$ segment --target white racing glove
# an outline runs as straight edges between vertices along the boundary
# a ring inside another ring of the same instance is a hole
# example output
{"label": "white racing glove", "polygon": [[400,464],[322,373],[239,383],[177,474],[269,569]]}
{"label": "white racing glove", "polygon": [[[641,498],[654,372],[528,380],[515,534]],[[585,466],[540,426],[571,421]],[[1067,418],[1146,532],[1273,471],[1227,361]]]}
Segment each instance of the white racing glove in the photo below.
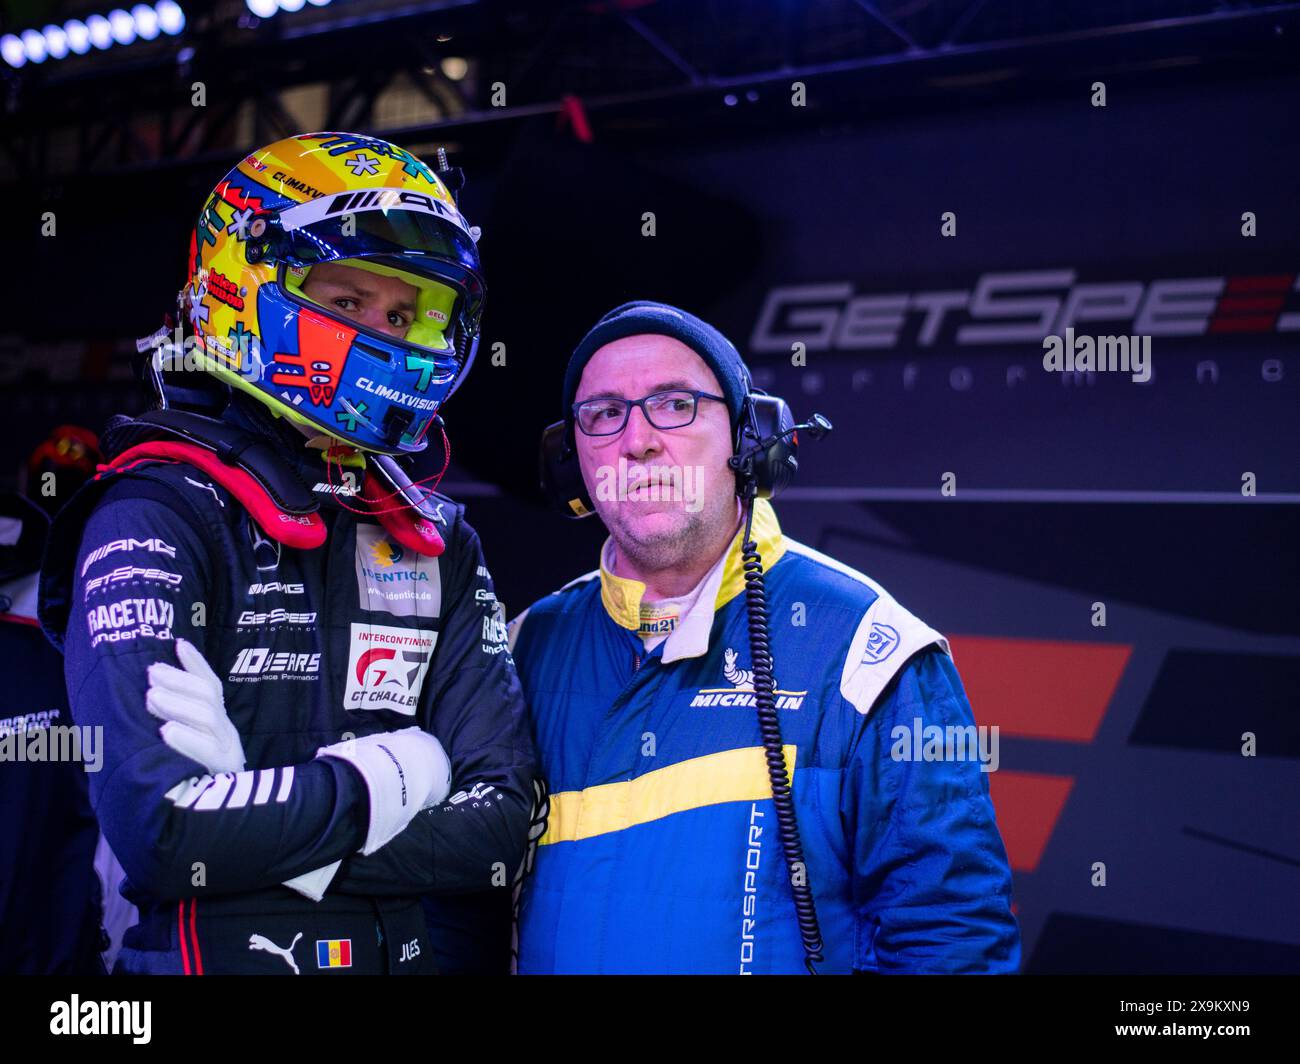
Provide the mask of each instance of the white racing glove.
{"label": "white racing glove", "polygon": [[[334,757],[350,763],[363,776],[369,793],[370,823],[362,853],[368,855],[395,837],[421,809],[442,803],[450,792],[450,763],[438,739],[413,726],[404,730],[345,741],[318,750],[317,757]],[[239,735],[225,711],[222,684],[197,647],[178,637],[175,648],[181,668],[158,662],[148,668],[149,687],[146,693],[146,709],[164,722],[159,731],[166,745],[204,766],[210,773],[243,772],[246,760]],[[283,884],[316,902],[321,899],[342,862],[336,862],[288,880]]]}
{"label": "white racing glove", "polygon": [[163,740],[172,749],[204,766],[210,773],[239,772],[245,769],[245,755],[239,735],[226,713],[221,682],[198,649],[185,640],[177,638],[175,647],[180,668],[159,661],[147,669],[149,684],[145,699],[147,711],[164,722],[160,729]]}
{"label": "white racing glove", "polygon": [[[349,740],[318,750],[317,757],[332,756],[351,763],[362,775],[370,794],[370,823],[366,842],[361,852],[368,854],[381,847],[402,831],[419,810],[440,804],[450,792],[450,766],[446,755],[437,739],[416,727],[397,732],[373,735],[361,740]],[[336,863],[296,877],[283,884],[315,901],[320,901],[342,862]],[[429,789],[422,805],[412,804],[426,785]]]}
{"label": "white racing glove", "polygon": [[419,811],[443,802],[451,791],[450,761],[438,739],[417,727],[409,727],[398,731],[376,734],[331,745],[317,750],[317,757],[333,757],[350,763],[363,777],[369,793],[369,829],[361,853],[368,855],[379,849],[402,831]]}
{"label": "white racing glove", "polygon": [[[244,771],[246,760],[239,735],[226,713],[221,682],[198,649],[184,639],[176,639],[176,652],[181,668],[160,662],[149,667],[146,709],[164,722],[160,729],[163,740],[171,748],[202,765],[212,774]],[[283,884],[315,901],[320,900],[341,862],[290,879]]]}

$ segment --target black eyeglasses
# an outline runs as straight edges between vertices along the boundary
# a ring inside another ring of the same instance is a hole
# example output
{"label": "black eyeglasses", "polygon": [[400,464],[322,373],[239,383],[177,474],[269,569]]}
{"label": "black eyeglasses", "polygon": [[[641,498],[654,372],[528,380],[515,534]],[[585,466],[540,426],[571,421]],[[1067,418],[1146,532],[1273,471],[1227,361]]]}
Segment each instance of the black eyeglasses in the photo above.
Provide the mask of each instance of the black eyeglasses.
{"label": "black eyeglasses", "polygon": [[584,434],[590,436],[606,436],[618,434],[626,426],[632,407],[639,407],[651,425],[662,430],[685,427],[693,423],[697,415],[699,399],[726,402],[724,397],[694,390],[675,390],[657,392],[637,400],[609,397],[595,398],[574,404],[575,422]]}

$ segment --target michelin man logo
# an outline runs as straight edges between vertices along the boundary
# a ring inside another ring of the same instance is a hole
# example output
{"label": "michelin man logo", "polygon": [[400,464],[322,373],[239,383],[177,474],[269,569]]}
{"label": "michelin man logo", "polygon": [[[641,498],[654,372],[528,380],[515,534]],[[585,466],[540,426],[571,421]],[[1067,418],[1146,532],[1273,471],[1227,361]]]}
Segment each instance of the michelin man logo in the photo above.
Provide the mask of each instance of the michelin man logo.
{"label": "michelin man logo", "polygon": [[[728,647],[724,650],[723,675],[731,688],[700,688],[691,699],[690,707],[711,707],[734,708],[755,706],[757,697],[753,684],[754,676],[752,670],[737,668],[738,655],[734,648]],[[773,677],[773,704],[776,709],[796,710],[801,708],[808,690],[793,691],[780,689]]]}
{"label": "michelin man logo", "polygon": [[[724,677],[736,690],[753,691],[753,671],[739,669],[735,666],[738,659],[737,651],[729,647],[724,652]],[[773,687],[778,686],[773,675]]]}

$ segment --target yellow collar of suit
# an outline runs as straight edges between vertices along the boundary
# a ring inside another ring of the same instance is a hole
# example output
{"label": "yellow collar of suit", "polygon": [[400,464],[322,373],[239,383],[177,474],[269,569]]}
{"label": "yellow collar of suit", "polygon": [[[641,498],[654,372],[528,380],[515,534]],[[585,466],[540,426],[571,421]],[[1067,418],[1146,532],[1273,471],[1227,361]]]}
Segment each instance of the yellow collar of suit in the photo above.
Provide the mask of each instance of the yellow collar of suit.
{"label": "yellow collar of suit", "polygon": [[[640,606],[646,587],[643,582],[619,576],[611,572],[604,563],[605,552],[602,548],[600,565],[601,599],[608,615],[619,625],[635,633],[641,626]],[[785,552],[785,544],[775,512],[767,500],[759,499],[754,502],[752,533],[761,554],[764,570],[769,570]],[[721,583],[714,604],[714,611],[720,609],[745,589],[741,540],[744,532],[743,523],[728,547]]]}

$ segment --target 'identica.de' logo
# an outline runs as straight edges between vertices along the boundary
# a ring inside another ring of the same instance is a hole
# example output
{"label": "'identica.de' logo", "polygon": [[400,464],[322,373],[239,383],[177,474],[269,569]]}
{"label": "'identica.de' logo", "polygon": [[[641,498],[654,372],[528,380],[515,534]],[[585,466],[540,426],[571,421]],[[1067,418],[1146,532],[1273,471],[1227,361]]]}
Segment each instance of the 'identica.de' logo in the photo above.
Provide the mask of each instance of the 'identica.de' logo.
{"label": "'identica.de' logo", "polygon": [[363,609],[385,612],[391,615],[432,619],[439,616],[441,605],[441,587],[439,562],[437,558],[405,550],[378,525],[357,525],[355,561],[359,603]]}

